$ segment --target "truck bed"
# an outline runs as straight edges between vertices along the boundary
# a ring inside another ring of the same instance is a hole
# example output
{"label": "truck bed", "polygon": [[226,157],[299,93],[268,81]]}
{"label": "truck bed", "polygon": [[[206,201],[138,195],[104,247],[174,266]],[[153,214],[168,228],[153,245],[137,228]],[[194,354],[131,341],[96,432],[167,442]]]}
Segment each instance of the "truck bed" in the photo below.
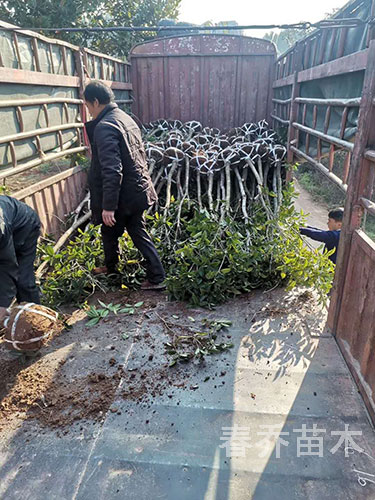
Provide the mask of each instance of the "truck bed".
{"label": "truck bed", "polygon": [[[3,381],[2,402],[8,409],[1,421],[0,498],[53,499],[118,499],[218,500],[327,498],[356,499],[375,498],[374,461],[375,438],[361,398],[333,338],[324,328],[326,311],[318,305],[312,295],[302,291],[288,292],[278,289],[269,292],[258,291],[239,297],[212,311],[188,308],[185,304],[167,302],[165,295],[157,294],[106,297],[106,302],[145,301],[134,315],[110,316],[93,328],[86,327],[86,315],[77,309],[72,316],[72,328],[57,337],[32,361],[15,360],[2,344],[0,351]],[[232,325],[217,336],[235,345],[225,352],[169,367],[170,358],[164,344],[170,340],[174,325],[198,330],[203,319],[231,319]],[[334,454],[330,452],[341,437],[330,432],[344,430],[345,424],[362,435],[352,436],[361,451],[350,450],[346,459],[344,443]],[[315,424],[321,431],[323,457],[317,446],[306,455],[306,444],[298,443],[304,425],[311,430]],[[290,444],[281,446],[279,459],[273,430]],[[227,446],[228,431],[232,434],[232,447]],[[368,480],[364,487],[358,483],[359,476]]]}

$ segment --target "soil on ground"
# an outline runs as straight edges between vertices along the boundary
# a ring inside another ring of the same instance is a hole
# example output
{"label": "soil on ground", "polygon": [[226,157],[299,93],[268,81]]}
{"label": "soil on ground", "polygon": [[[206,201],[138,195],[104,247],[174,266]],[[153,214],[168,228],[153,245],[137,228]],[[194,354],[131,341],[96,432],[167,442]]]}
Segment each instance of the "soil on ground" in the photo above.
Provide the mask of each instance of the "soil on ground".
{"label": "soil on ground", "polygon": [[[98,423],[104,419],[107,413],[122,413],[113,404],[117,397],[150,407],[153,399],[165,394],[168,398],[178,398],[178,390],[198,390],[198,385],[189,380],[196,377],[205,365],[207,360],[193,357],[196,345],[188,341],[194,333],[207,331],[208,320],[229,319],[215,317],[215,311],[189,308],[185,303],[168,302],[165,293],[135,292],[126,297],[120,292],[106,295],[99,294],[90,300],[94,304],[99,299],[106,303],[144,303],[134,315],[110,315],[94,327],[86,327],[88,319],[84,310],[76,310],[70,313],[67,319],[68,328],[50,341],[49,345],[42,347],[35,357],[15,356],[0,342],[0,433],[20,425],[27,420],[35,420],[43,427],[55,429],[64,434],[74,425],[82,426],[87,421]],[[300,292],[288,303],[275,300],[263,300],[262,306],[249,317],[249,323],[287,313],[292,308],[309,312],[314,305],[314,300],[310,292]],[[174,366],[170,366],[173,358],[167,346],[183,337],[181,347],[184,352],[192,354],[190,359],[178,361]],[[216,333],[216,342],[229,343],[233,340],[229,326]],[[201,381],[220,379],[224,375],[214,370],[207,378],[207,372]],[[242,300],[247,305],[249,294],[236,299],[237,306]],[[225,356],[225,351],[206,357]]]}

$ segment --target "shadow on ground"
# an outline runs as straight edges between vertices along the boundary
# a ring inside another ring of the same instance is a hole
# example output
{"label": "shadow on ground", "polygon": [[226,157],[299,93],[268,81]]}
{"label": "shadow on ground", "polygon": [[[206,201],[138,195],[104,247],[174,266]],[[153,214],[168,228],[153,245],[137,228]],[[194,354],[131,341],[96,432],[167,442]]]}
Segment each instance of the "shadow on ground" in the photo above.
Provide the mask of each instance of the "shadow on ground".
{"label": "shadow on ground", "polygon": [[[275,290],[266,294],[260,291],[240,297],[213,311],[190,309],[180,303],[167,303],[164,295],[151,295],[135,316],[112,317],[94,328],[85,327],[86,319],[78,314],[70,331],[64,333],[43,350],[40,358],[16,369],[2,388],[2,402],[9,410],[1,421],[0,498],[55,499],[197,500],[300,499],[352,499],[375,498],[375,484],[359,485],[357,470],[375,474],[371,456],[375,441],[363,404],[333,339],[324,329],[325,313],[308,293]],[[230,319],[233,323],[229,330],[221,333],[222,339],[234,344],[233,348],[220,354],[206,357],[204,362],[192,362],[169,367],[170,357],[163,346],[173,335],[163,322],[199,329],[204,318]],[[312,429],[316,423],[316,429],[323,429],[323,456],[297,454],[298,448],[303,452],[300,428]],[[330,454],[339,437],[330,432],[343,430],[346,425],[363,434],[353,437],[362,450],[345,457],[345,446]],[[0,360],[10,363],[9,354],[1,347]],[[278,459],[278,436],[288,442],[288,446],[281,444]],[[137,294],[125,300],[132,303],[141,299]],[[225,438],[226,429],[232,440]]]}

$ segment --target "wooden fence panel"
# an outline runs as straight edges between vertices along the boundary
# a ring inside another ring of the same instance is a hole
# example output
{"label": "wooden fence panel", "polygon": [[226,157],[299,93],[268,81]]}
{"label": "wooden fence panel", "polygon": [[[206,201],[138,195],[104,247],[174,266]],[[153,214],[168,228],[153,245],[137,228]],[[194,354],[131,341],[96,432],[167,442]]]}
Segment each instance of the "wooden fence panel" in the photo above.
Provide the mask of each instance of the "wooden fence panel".
{"label": "wooden fence panel", "polygon": [[143,123],[162,118],[178,119],[183,121],[198,120],[205,126],[217,127],[223,130],[246,123],[270,118],[270,111],[275,50],[273,44],[267,41],[240,36],[222,35],[193,35],[159,39],[139,45],[133,48],[130,55],[132,64],[132,80],[135,93],[134,112]]}
{"label": "wooden fence panel", "polygon": [[[1,27],[13,27],[7,23],[0,22],[0,179],[3,185],[3,189],[7,187],[7,179],[21,175],[51,161],[79,154],[86,154],[88,150],[88,142],[83,130],[83,124],[87,119],[87,113],[82,98],[82,90],[90,78],[101,79],[114,90],[116,100],[120,106],[127,106],[132,102],[130,94],[132,88],[128,63],[107,55],[85,49],[54,39],[50,39],[34,32],[18,29],[17,32],[1,31]],[[77,206],[86,190],[86,173],[80,166],[53,176],[36,184],[11,194],[29,204],[38,212],[43,224],[44,231],[57,237],[63,229],[63,222],[67,214]]]}
{"label": "wooden fence panel", "polygon": [[42,230],[44,234],[57,235],[61,233],[61,223],[65,221],[66,216],[74,210],[85,195],[87,189],[86,185],[87,175],[86,171],[83,167],[78,166],[51,177],[37,184],[21,190],[11,195],[24,202],[33,208],[38,213],[42,223]]}

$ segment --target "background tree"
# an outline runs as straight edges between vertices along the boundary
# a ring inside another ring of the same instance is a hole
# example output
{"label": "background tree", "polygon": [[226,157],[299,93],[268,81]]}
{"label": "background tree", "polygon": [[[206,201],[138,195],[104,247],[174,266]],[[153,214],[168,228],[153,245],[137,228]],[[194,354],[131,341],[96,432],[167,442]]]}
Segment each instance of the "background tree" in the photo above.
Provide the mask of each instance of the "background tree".
{"label": "background tree", "polygon": [[[266,33],[263,38],[267,40],[272,41],[276,46],[278,55],[282,54],[290,48],[299,40],[305,37],[311,33],[315,28],[309,28],[307,29],[285,29],[277,31],[271,31]],[[333,8],[331,12],[325,14],[324,19],[332,18],[341,9],[337,8]]]}
{"label": "background tree", "polygon": [[278,32],[274,31],[271,31],[265,34],[263,38],[272,42],[275,43],[278,55],[282,54],[295,44],[299,40],[303,38],[309,34],[314,29],[283,29]]}
{"label": "background tree", "polygon": [[[22,27],[34,28],[83,27],[134,26],[156,26],[164,18],[176,19],[178,15],[178,10],[181,0],[0,0],[0,19]],[[115,56],[126,57],[133,44],[152,38],[158,33],[152,32],[146,32],[124,33],[118,32],[93,34],[88,32],[68,33],[60,32],[56,33],[46,32],[47,36],[57,37],[78,45],[83,45]]]}

